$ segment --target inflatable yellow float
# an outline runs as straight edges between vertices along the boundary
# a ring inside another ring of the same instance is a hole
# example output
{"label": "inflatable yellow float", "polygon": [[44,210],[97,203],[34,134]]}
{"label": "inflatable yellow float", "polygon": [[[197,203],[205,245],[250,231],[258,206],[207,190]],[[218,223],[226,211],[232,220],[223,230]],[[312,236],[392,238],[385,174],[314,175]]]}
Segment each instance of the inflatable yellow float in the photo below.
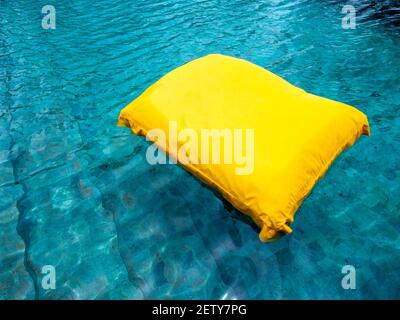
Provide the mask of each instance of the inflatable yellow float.
{"label": "inflatable yellow float", "polygon": [[[261,229],[259,236],[262,241],[270,241],[282,233],[292,233],[290,225],[299,206],[318,180],[322,177],[335,158],[344,150],[352,145],[361,135],[370,133],[367,116],[353,107],[308,93],[292,85],[275,74],[244,60],[217,54],[213,54],[192,61],[170,72],[156,82],[121,111],[118,124],[132,129],[135,134],[145,136],[168,154],[172,163],[179,163],[197,177],[217,190],[240,211],[250,216]],[[152,152],[149,146],[148,159],[151,163],[166,163],[164,159]]]}

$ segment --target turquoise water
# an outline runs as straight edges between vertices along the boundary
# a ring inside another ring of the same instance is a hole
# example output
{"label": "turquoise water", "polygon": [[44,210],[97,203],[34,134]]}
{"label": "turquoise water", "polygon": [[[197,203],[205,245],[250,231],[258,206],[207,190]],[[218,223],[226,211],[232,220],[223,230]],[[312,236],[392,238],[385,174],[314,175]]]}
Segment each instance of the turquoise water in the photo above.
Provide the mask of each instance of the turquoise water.
{"label": "turquoise water", "polygon": [[[356,30],[341,29],[342,1],[282,0],[267,1],[215,0],[56,1],[56,30],[41,29],[41,9],[48,1],[20,1],[2,0],[0,4],[0,299],[141,299],[145,298],[286,299],[339,299],[400,298],[400,90],[400,52],[399,13],[394,1],[350,1],[358,11]],[[209,53],[221,53],[244,58],[265,67],[308,91],[354,105],[367,114],[370,120],[372,136],[362,138],[350,149],[340,156],[297,213],[293,234],[268,244],[259,243],[258,231],[210,190],[178,166],[150,166],[145,159],[146,141],[115,125],[120,109],[166,72],[190,60]],[[343,265],[356,267],[356,290],[344,290],[341,285]],[[52,264],[56,271],[56,290],[42,288],[42,268]]]}

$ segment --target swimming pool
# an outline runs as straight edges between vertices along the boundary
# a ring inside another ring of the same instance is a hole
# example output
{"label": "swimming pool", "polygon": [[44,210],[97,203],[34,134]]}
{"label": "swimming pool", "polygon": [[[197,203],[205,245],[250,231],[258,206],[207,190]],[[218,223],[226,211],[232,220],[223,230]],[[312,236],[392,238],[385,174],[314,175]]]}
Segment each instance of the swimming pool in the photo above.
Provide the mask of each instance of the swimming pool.
{"label": "swimming pool", "polygon": [[[6,299],[179,299],[340,299],[400,298],[400,160],[400,53],[399,12],[390,1],[384,1],[385,6],[369,1],[348,1],[357,8],[357,29],[342,29],[342,1],[278,0],[271,1],[215,0],[90,1],[77,0],[56,4],[56,30],[41,28],[43,1],[4,1],[0,4],[0,297]],[[166,72],[192,59],[215,52],[243,58],[269,69],[296,85],[313,93],[354,105],[369,116],[372,136],[363,138],[339,157],[297,213],[293,234],[267,244],[259,242],[257,230],[210,190],[178,166],[150,166],[145,159],[146,141],[115,125],[120,109]],[[341,284],[344,265],[353,265],[357,272],[357,289],[344,291]],[[42,268],[47,265],[55,266],[57,289],[51,290],[42,287]]]}

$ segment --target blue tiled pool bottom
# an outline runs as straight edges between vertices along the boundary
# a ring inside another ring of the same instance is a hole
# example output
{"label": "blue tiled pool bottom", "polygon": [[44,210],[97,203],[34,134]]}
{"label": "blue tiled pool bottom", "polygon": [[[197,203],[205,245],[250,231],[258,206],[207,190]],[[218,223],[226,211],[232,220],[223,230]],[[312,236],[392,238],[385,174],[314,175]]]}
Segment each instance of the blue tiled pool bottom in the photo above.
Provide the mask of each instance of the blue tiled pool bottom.
{"label": "blue tiled pool bottom", "polygon": [[[13,1],[4,0],[0,6],[0,299],[193,299],[343,299],[400,298],[400,241],[398,232],[400,224],[400,132],[399,105],[400,55],[398,17],[392,12],[358,2],[357,29],[344,30],[341,26],[342,3],[334,0],[260,1],[174,0],[160,1],[72,1],[56,4],[57,30],[42,30],[41,25],[41,8],[46,2]],[[211,190],[178,166],[150,166],[145,159],[146,141],[115,125],[119,110],[165,73],[190,60],[214,52],[245,58],[267,68],[307,91],[356,106],[369,116],[372,134],[370,138],[365,137],[340,156],[297,212],[293,234],[268,244],[260,243],[257,229]],[[343,265],[353,265],[356,269],[356,290],[344,290],[341,286]],[[56,271],[56,290],[44,289],[42,285],[42,266],[53,265]]]}

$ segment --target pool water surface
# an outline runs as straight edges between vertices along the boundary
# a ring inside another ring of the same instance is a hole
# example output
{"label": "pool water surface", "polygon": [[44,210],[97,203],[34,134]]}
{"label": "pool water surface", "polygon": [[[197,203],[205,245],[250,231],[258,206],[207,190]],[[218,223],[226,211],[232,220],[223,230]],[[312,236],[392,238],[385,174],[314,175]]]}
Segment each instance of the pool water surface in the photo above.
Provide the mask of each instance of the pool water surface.
{"label": "pool water surface", "polygon": [[[59,1],[52,3],[56,9],[56,29],[43,30],[41,9],[48,1],[20,1],[2,0],[0,4],[0,299],[345,299],[400,298],[400,34],[400,12],[394,1],[347,1],[357,9],[356,29],[342,29],[342,1],[289,0],[209,0]],[[220,53],[246,59],[268,69],[309,92],[353,105],[369,116],[372,137],[364,137],[338,158],[297,212],[293,234],[268,244],[259,242],[258,231],[211,190],[177,165],[148,165],[145,156],[147,141],[131,134],[130,130],[115,126],[119,111],[165,73],[184,63],[210,53]],[[342,289],[342,268],[346,265],[355,266],[357,286],[355,290]],[[55,266],[57,288],[48,290],[42,286],[42,268],[47,265]]]}

